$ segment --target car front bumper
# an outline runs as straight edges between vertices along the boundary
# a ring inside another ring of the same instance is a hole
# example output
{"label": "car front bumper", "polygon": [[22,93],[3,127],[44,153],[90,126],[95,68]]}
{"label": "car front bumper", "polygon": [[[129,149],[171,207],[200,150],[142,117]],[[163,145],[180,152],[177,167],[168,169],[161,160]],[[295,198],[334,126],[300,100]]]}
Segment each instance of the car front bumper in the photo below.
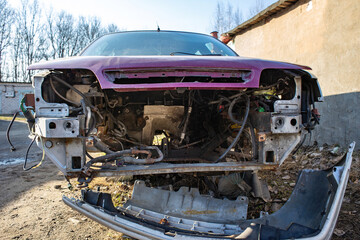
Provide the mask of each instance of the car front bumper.
{"label": "car front bumper", "polygon": [[[296,185],[291,196],[281,209],[270,215],[264,214],[258,219],[241,220],[234,222],[221,222],[221,219],[198,220],[183,216],[171,216],[168,210],[157,211],[153,209],[148,209],[143,206],[129,205],[123,208],[116,209],[113,205],[109,194],[87,191],[83,191],[83,200],[70,199],[64,195],[63,200],[68,206],[105,226],[129,236],[139,239],[207,239],[211,238],[222,239],[267,239],[271,238],[282,239],[330,239],[337,220],[348,181],[352,159],[352,153],[356,143],[351,143],[347,153],[338,164],[327,170],[304,170],[300,172]],[[152,200],[150,195],[148,201]]]}

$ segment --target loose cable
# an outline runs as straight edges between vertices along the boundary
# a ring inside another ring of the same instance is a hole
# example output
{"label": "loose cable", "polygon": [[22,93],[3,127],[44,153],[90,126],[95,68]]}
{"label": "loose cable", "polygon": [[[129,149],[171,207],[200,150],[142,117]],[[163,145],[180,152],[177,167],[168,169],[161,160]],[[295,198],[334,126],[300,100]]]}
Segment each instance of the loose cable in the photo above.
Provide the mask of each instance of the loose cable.
{"label": "loose cable", "polygon": [[39,136],[38,136],[40,139],[42,147],[42,158],[39,163],[35,164],[32,166],[28,168],[26,166],[28,158],[28,154],[32,146],[35,141],[37,136],[35,136],[29,145],[27,149],[23,166],[23,170],[26,171],[30,171],[28,170],[34,169],[38,167],[43,163],[45,156],[45,151],[43,141],[41,137]]}
{"label": "loose cable", "polygon": [[9,134],[12,126],[19,112],[17,111],[13,116],[13,117],[7,129],[6,134],[7,140],[11,147],[11,149],[10,147],[11,151],[15,151],[16,149],[12,143],[10,139],[10,138]]}
{"label": "loose cable", "polygon": [[56,89],[53,83],[53,81],[51,77],[50,79],[50,85],[52,89],[58,97],[59,97],[63,100],[72,104],[78,107],[80,106],[80,104],[73,101],[61,95]]}
{"label": "loose cable", "polygon": [[95,108],[95,105],[94,107],[82,92],[81,92],[77,89],[62,79],[58,77],[53,75],[52,77],[51,75],[52,78],[58,82],[59,82],[64,85],[71,89],[83,98],[87,105],[88,106],[92,107],[90,108]]}
{"label": "loose cable", "polygon": [[[235,123],[240,125],[241,123],[241,127],[235,138],[230,145],[225,151],[215,162],[216,163],[217,163],[223,159],[234,146],[235,146],[239,139],[241,134],[242,133],[247,121],[250,109],[250,101],[249,97],[245,94],[239,96],[232,101],[229,107],[228,112],[230,119]],[[234,106],[239,100],[242,96],[244,96],[246,100],[246,106],[245,115],[243,121],[241,122],[235,119],[232,113],[232,110]]]}

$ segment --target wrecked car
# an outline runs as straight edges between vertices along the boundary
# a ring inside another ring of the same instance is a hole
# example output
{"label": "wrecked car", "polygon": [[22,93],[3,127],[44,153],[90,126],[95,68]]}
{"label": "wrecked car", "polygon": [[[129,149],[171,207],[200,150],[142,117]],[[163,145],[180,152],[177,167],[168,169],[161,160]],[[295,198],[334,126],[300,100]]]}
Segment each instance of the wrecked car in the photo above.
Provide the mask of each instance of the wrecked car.
{"label": "wrecked car", "polygon": [[26,113],[33,139],[37,144],[68,179],[77,178],[80,187],[85,188],[94,178],[104,176],[135,176],[168,174],[170,181],[173,175],[181,176],[194,175],[206,178],[210,190],[204,193],[191,186],[180,186],[176,189],[149,187],[142,179],[135,182],[132,197],[121,207],[114,207],[109,194],[87,190],[82,190],[82,199],[72,199],[64,196],[63,201],[72,208],[108,227],[138,239],[201,239],[210,238],[263,239],[306,238],[327,239],[331,237],[341,204],[349,173],[353,144],[349,147],[349,152],[338,165],[325,171],[303,170],[300,174],[292,195],[282,208],[273,214],[262,213],[258,219],[247,219],[248,197],[268,198],[266,188],[256,174],[261,170],[273,170],[280,166],[301,142],[305,134],[311,132],[321,119],[314,105],[323,98],[317,79],[307,71],[309,67],[280,62],[240,57],[231,49],[215,38],[201,34],[167,31],[135,31],[108,34],[91,43],[79,56],[37,63],[29,66],[28,70],[45,70],[33,76],[34,96],[27,96],[22,103],[24,107],[33,106],[35,117],[30,113]]}

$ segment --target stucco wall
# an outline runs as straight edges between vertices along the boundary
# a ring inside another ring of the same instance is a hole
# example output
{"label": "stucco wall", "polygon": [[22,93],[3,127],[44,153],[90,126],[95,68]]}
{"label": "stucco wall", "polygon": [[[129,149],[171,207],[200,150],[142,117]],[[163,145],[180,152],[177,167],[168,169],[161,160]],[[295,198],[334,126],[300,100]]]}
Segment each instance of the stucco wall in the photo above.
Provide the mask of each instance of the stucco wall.
{"label": "stucco wall", "polygon": [[[33,91],[31,84],[6,83],[0,83],[0,114],[12,114],[19,110],[19,106],[22,99],[25,94],[34,92]],[[12,95],[13,92],[13,97]]]}
{"label": "stucco wall", "polygon": [[355,0],[301,0],[293,6],[269,19],[252,27],[234,38],[235,49],[241,56],[254,57],[284,61],[311,66],[313,72],[318,78],[326,101],[316,105],[322,116],[321,123],[312,138],[320,143],[338,143],[344,146],[350,142],[356,140],[358,149],[360,145],[360,44],[360,0]]}

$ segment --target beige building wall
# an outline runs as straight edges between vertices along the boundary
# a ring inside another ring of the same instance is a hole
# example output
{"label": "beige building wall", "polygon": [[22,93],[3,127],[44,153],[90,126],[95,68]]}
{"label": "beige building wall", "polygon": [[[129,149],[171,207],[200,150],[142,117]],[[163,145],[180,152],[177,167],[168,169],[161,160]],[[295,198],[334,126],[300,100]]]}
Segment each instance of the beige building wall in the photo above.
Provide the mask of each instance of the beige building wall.
{"label": "beige building wall", "polygon": [[337,143],[345,145],[354,140],[360,145],[360,16],[360,0],[301,0],[287,9],[274,15],[262,22],[255,25],[236,36],[233,41],[237,52],[241,56],[261,58],[290,62],[310,66],[313,74],[318,77],[325,98],[325,102],[317,105],[322,116],[321,126],[316,131],[314,139],[320,143]]}

